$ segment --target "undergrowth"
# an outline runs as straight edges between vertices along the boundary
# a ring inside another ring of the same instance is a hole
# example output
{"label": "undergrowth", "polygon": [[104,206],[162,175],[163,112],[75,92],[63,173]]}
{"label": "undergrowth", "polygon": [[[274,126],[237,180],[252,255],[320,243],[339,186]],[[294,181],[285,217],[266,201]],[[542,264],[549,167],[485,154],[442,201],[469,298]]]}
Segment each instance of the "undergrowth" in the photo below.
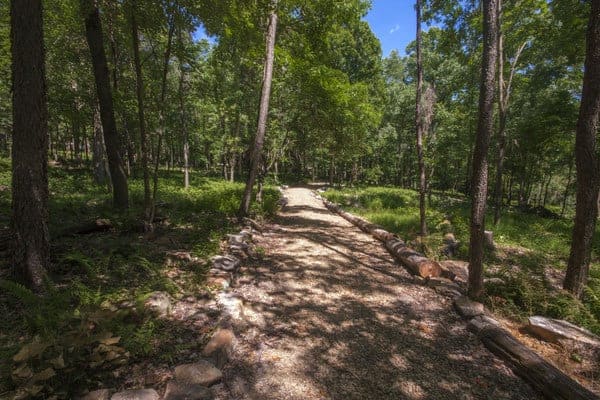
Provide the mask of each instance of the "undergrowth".
{"label": "undergrowth", "polygon": [[[209,258],[219,251],[221,238],[238,228],[235,218],[243,191],[243,184],[226,182],[192,174],[190,189],[184,189],[181,173],[162,171],[159,182],[157,213],[163,220],[150,235],[140,230],[143,196],[141,179],[129,179],[131,209],[127,212],[115,212],[111,205],[111,195],[105,188],[94,185],[87,170],[53,167],[49,170],[50,198],[51,268],[43,297],[39,297],[20,284],[13,281],[9,264],[5,261],[0,268],[0,395],[18,388],[29,396],[71,398],[79,391],[106,379],[116,379],[112,372],[118,366],[154,357],[172,361],[181,345],[175,341],[177,335],[172,332],[188,329],[160,319],[134,306],[151,293],[157,291],[165,292],[174,297],[210,295],[211,291],[205,284]],[[10,184],[9,161],[0,158],[0,228],[7,228],[10,212]],[[85,235],[65,235],[72,227],[97,218],[109,219],[114,227],[108,232]],[[179,279],[175,279],[168,273],[172,266],[165,262],[165,255],[171,251],[185,251],[201,260],[192,266],[180,266]],[[254,204],[251,211],[254,216],[271,216],[276,210],[280,192],[271,187],[266,187],[262,204]],[[23,363],[12,360],[25,350],[36,350]]]}

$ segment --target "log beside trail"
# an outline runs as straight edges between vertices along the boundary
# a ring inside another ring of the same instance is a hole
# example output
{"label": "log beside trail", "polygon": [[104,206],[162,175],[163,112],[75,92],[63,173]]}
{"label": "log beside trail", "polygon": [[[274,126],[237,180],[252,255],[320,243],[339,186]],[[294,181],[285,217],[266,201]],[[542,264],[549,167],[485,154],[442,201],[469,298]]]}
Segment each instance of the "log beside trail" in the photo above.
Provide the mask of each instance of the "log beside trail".
{"label": "log beside trail", "polygon": [[363,231],[370,234],[377,239],[384,243],[387,250],[407,268],[411,274],[419,276],[423,278],[429,278],[443,276],[453,279],[454,275],[449,270],[445,270],[438,262],[430,260],[423,255],[412,249],[403,241],[381,227],[345,211],[339,205],[323,200],[326,207],[359,228]]}
{"label": "log beside trail", "polygon": [[545,398],[553,400],[599,400],[600,398],[538,355],[532,350],[520,342],[508,332],[500,327],[496,321],[486,316],[480,316],[472,319],[468,325],[468,330],[477,335],[487,348],[507,363],[516,374],[521,377],[536,389],[543,393]]}

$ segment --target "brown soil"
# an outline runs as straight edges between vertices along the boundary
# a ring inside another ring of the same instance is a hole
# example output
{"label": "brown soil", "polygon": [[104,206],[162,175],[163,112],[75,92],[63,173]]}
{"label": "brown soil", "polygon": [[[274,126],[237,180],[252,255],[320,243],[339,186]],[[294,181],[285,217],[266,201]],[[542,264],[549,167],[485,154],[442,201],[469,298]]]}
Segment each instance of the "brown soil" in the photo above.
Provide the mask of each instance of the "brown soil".
{"label": "brown soil", "polygon": [[256,400],[299,399],[536,399],[540,397],[479,343],[478,339],[466,331],[465,325],[453,311],[450,300],[414,282],[412,277],[393,261],[381,244],[338,216],[327,211],[320,201],[313,197],[309,189],[296,188],[285,191],[289,203],[275,221],[266,227],[264,235],[255,237],[256,245],[265,249],[263,260],[245,266],[234,294],[243,299],[243,320],[233,323],[239,338],[231,361],[224,370],[225,383],[218,392],[218,399],[251,399]]}

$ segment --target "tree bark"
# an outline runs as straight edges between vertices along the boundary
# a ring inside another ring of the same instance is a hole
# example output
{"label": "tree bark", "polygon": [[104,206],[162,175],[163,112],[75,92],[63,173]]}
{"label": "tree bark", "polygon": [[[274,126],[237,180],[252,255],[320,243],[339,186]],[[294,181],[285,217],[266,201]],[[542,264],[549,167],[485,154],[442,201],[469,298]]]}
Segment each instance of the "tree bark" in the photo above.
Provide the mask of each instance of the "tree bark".
{"label": "tree bark", "polygon": [[47,175],[48,141],[48,117],[45,76],[45,59],[43,37],[42,0],[11,0],[10,7],[11,30],[13,129],[12,142],[12,201],[13,259],[16,275],[22,279],[35,291],[41,291],[49,260],[48,203],[48,179]]}
{"label": "tree bark", "polygon": [[596,139],[600,109],[600,0],[592,0],[588,31],[586,40],[587,44],[582,96],[579,116],[577,125],[575,150],[576,162],[577,189],[575,222],[573,230],[570,255],[564,284],[564,288],[576,296],[581,297],[588,278],[591,249],[598,211],[598,199],[600,187],[600,173],[596,145]]}
{"label": "tree bark", "polygon": [[494,91],[498,38],[497,31],[497,24],[498,0],[484,0],[482,4],[484,17],[483,24],[484,41],[483,45],[482,74],[480,89],[478,127],[473,159],[471,222],[470,227],[470,257],[468,287],[469,297],[478,298],[482,296],[484,291],[483,280],[483,266],[484,244],[485,216],[487,194],[488,172],[488,159],[487,155],[493,127],[493,113]]}
{"label": "tree bark", "polygon": [[106,166],[105,149],[102,127],[99,108],[95,104],[93,115],[93,149],[92,156],[93,172],[95,183],[99,185],[105,185],[110,179]]}
{"label": "tree bark", "polygon": [[416,98],[415,117],[416,139],[416,144],[419,174],[419,197],[420,219],[420,231],[421,235],[427,235],[426,216],[426,187],[427,187],[425,166],[423,146],[423,126],[422,103],[423,80],[422,61],[422,53],[421,49],[422,45],[421,12],[421,0],[416,0],[416,61],[417,75]]}
{"label": "tree bark", "polygon": [[115,207],[123,209],[128,208],[128,188],[127,179],[120,151],[120,141],[115,121],[113,103],[107,62],[103,44],[103,37],[99,11],[95,0],[81,0],[81,6],[85,19],[86,37],[90,51],[103,129],[105,143],[109,167],[113,185],[113,202]]}
{"label": "tree bark", "polygon": [[139,47],[139,37],[137,20],[135,16],[136,8],[136,1],[132,0],[130,13],[132,40],[136,81],[136,91],[138,110],[138,121],[140,133],[141,154],[141,158],[144,187],[144,220],[149,223],[152,219],[152,202],[150,182],[149,163],[149,151],[145,120],[144,93],[144,87]]}
{"label": "tree bark", "polygon": [[239,212],[240,218],[247,216],[249,211],[253,188],[261,161],[261,155],[265,136],[268,114],[272,79],[274,60],[274,55],[278,14],[276,12],[277,1],[275,0],[270,14],[266,42],[266,54],[264,66],[264,73],[257,129],[254,144],[251,155],[251,165],[247,181]]}

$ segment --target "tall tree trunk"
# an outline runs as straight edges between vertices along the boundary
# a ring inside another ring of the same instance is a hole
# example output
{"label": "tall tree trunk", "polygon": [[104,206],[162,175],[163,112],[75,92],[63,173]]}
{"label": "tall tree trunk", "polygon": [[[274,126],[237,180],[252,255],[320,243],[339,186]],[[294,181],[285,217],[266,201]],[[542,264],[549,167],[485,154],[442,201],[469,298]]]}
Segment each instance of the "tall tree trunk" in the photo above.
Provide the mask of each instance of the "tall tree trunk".
{"label": "tall tree trunk", "polygon": [[[168,23],[169,27],[168,32],[166,49],[165,49],[162,73],[161,82],[161,90],[159,108],[159,118],[158,141],[156,149],[155,158],[153,177],[153,185],[150,217],[148,221],[149,226],[152,227],[152,223],[154,219],[156,211],[156,202],[158,186],[158,177],[160,157],[165,129],[165,118],[164,114],[166,95],[168,70],[171,54],[172,43],[175,27],[174,14],[173,14]],[[174,13],[174,10],[170,11]]]}
{"label": "tall tree trunk", "polygon": [[81,5],[85,18],[86,38],[90,49],[96,88],[99,103],[105,143],[111,178],[113,185],[113,201],[116,208],[128,208],[128,187],[127,180],[120,151],[120,141],[115,120],[108,68],[103,43],[103,37],[100,16],[95,0],[81,0]]}
{"label": "tall tree trunk", "polygon": [[572,238],[570,255],[564,284],[564,288],[576,296],[581,297],[588,278],[592,241],[595,230],[598,208],[598,199],[600,187],[600,167],[596,149],[596,139],[600,109],[600,0],[591,0],[591,11],[587,35],[587,44],[581,103],[576,133],[576,144],[575,148],[577,185],[576,212]]}
{"label": "tall tree trunk", "polygon": [[[180,59],[180,69],[179,90],[180,122],[182,131],[183,145],[184,188],[187,189],[189,188],[189,136],[186,125],[185,110],[185,101],[184,90],[185,76],[185,72]],[[207,166],[208,164],[208,158],[207,160]]]}
{"label": "tall tree trunk", "polygon": [[277,24],[277,15],[276,11],[277,1],[275,0],[270,14],[266,40],[266,54],[264,66],[263,86],[261,96],[257,130],[251,156],[251,165],[247,181],[239,212],[240,217],[246,216],[249,211],[252,195],[252,191],[261,162],[263,145],[265,136],[269,106],[273,70],[275,45]]}
{"label": "tall tree trunk", "polygon": [[564,214],[566,209],[566,205],[570,189],[572,177],[573,161],[572,159],[569,163],[569,167],[567,183],[565,187],[565,191],[563,197],[561,212],[561,217],[565,215]]}
{"label": "tall tree trunk", "polygon": [[152,205],[149,168],[149,151],[144,112],[145,111],[144,102],[144,88],[142,71],[139,48],[139,38],[137,21],[135,16],[136,10],[136,5],[135,0],[132,0],[130,13],[131,25],[132,42],[134,57],[134,61],[136,80],[136,92],[138,107],[138,121],[140,133],[141,155],[141,159],[143,175],[144,189],[144,218],[147,223],[151,223]]}
{"label": "tall tree trunk", "polygon": [[415,117],[416,139],[416,144],[419,174],[419,197],[420,219],[420,231],[421,235],[427,235],[426,216],[426,192],[427,188],[423,144],[423,127],[422,102],[423,82],[422,59],[422,53],[421,49],[422,45],[421,14],[421,0],[416,0],[416,57],[417,77],[416,98]]}
{"label": "tall tree trunk", "polygon": [[42,6],[42,0],[11,0],[10,7],[11,32],[13,125],[12,168],[12,229],[14,233],[13,254],[13,263],[17,275],[36,291],[41,291],[49,259],[48,207],[48,180],[47,173],[48,151],[48,114],[46,93]]}
{"label": "tall tree trunk", "polygon": [[468,286],[468,292],[470,297],[477,298],[482,296],[484,291],[483,276],[484,235],[488,177],[488,162],[487,155],[493,128],[493,113],[494,91],[498,38],[496,33],[497,25],[497,0],[483,0],[483,30],[484,36],[482,66],[482,75],[480,87],[479,114],[477,134],[473,158],[472,197],[470,233],[470,256]]}
{"label": "tall tree trunk", "polygon": [[105,147],[103,137],[102,127],[99,109],[97,105],[94,107],[93,120],[93,162],[92,160],[93,168],[93,173],[96,184],[101,185],[105,185],[109,177],[106,170],[105,151]]}

